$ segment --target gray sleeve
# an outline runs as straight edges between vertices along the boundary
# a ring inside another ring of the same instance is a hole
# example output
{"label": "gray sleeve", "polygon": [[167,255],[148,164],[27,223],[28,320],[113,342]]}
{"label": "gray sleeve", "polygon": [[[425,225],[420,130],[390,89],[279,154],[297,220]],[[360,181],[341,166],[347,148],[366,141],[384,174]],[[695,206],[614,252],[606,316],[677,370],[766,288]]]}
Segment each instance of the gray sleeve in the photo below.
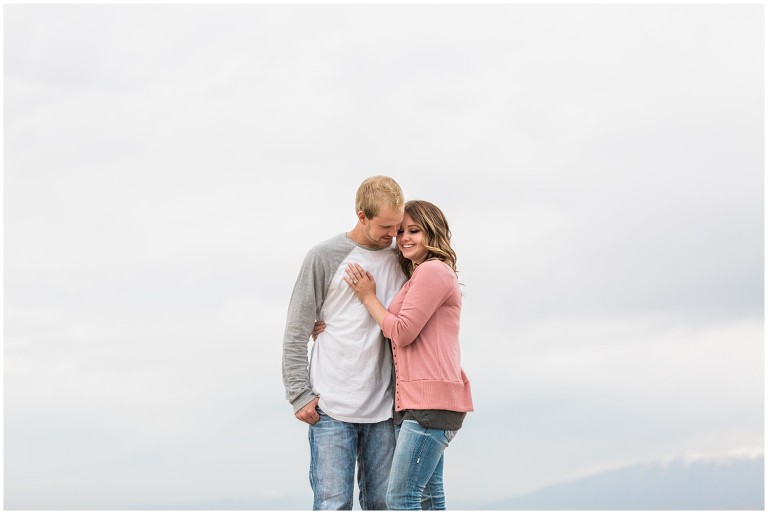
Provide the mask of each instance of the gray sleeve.
{"label": "gray sleeve", "polygon": [[295,413],[317,396],[311,389],[309,377],[307,346],[315,321],[318,320],[333,276],[345,258],[355,246],[344,234],[340,234],[310,249],[304,260],[291,297],[284,334],[282,363],[283,367],[283,380],[286,392],[286,398],[292,405]]}
{"label": "gray sleeve", "polygon": [[310,251],[303,263],[292,294],[288,310],[283,342],[282,369],[283,380],[286,392],[286,399],[293,405],[294,413],[316,397],[310,386],[308,366],[307,345],[315,322],[322,306],[325,291],[326,271],[316,251]]}

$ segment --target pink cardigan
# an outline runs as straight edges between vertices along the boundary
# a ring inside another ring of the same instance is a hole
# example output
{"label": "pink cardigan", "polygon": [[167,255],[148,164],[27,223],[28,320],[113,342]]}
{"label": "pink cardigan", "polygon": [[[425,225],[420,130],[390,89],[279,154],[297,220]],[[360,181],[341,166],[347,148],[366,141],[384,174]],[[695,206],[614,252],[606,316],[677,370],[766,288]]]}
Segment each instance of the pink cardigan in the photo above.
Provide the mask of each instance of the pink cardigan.
{"label": "pink cardigan", "polygon": [[416,267],[412,275],[389,305],[389,313],[383,321],[383,334],[391,339],[395,367],[396,383],[395,411],[400,411],[408,409],[436,409],[463,412],[473,411],[470,383],[460,364],[459,327],[461,296],[456,275],[448,265],[438,260],[429,260]]}

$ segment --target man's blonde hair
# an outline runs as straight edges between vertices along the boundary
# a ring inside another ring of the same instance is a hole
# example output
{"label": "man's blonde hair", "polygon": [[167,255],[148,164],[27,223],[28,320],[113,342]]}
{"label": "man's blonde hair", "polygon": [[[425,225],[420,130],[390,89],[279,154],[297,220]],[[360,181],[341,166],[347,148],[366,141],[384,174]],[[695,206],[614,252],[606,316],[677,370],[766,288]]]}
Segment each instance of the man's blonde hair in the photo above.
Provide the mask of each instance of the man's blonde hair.
{"label": "man's blonde hair", "polygon": [[401,208],[404,204],[404,197],[401,188],[397,182],[390,177],[381,175],[371,177],[367,178],[362,182],[357,191],[355,200],[356,212],[362,211],[367,218],[371,219],[378,215],[382,202],[387,202],[392,208]]}

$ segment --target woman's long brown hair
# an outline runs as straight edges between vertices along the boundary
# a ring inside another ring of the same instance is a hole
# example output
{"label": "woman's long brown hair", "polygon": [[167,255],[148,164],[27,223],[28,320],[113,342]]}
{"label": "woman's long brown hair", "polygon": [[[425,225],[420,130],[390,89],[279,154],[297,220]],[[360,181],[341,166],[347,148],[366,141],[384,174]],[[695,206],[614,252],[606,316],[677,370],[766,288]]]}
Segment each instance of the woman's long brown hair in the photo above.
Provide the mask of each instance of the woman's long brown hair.
{"label": "woman's long brown hair", "polygon": [[[413,220],[423,232],[422,243],[428,251],[425,261],[436,259],[445,262],[456,272],[456,255],[450,244],[451,234],[447,221],[442,211],[435,205],[429,202],[421,200],[412,200],[405,203],[404,210]],[[398,247],[397,254],[400,265],[406,277],[410,278],[415,267],[411,261],[403,256]]]}

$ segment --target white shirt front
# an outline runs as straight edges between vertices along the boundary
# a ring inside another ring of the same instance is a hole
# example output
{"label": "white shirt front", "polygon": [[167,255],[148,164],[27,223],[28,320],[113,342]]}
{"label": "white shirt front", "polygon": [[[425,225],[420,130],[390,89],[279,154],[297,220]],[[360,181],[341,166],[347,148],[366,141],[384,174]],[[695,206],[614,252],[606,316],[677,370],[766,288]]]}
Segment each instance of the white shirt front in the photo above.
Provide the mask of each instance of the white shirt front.
{"label": "white shirt front", "polygon": [[326,323],[326,328],[311,346],[309,360],[310,383],[314,392],[319,395],[319,407],[332,418],[347,422],[362,423],[380,422],[392,417],[393,401],[392,359],[390,347],[373,318],[357,298],[343,278],[348,264],[358,263],[375,278],[377,298],[387,307],[404,282],[405,278],[391,249],[379,250],[369,250],[356,245],[339,265],[331,280],[319,317]]}

